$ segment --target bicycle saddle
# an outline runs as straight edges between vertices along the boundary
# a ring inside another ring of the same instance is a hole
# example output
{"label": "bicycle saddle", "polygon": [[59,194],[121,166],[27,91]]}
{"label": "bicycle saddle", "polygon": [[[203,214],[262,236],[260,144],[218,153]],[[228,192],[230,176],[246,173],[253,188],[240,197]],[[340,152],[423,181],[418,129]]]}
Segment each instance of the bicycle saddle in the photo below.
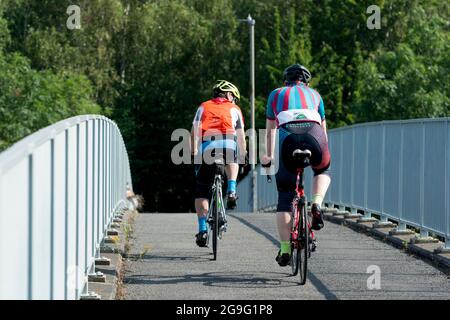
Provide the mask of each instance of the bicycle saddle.
{"label": "bicycle saddle", "polygon": [[307,149],[303,150],[299,149],[297,149],[293,151],[292,156],[297,168],[304,168],[310,165],[310,161],[312,154],[312,152],[311,151]]}
{"label": "bicycle saddle", "polygon": [[214,170],[214,174],[219,174],[223,176],[225,176],[225,160],[222,158],[218,158],[214,160],[213,166]]}

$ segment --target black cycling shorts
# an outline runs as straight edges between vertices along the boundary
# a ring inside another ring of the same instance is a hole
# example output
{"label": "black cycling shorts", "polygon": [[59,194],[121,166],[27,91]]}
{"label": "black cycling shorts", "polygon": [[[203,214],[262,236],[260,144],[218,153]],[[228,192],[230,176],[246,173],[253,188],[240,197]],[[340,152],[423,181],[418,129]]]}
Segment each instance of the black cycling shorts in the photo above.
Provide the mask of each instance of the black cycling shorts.
{"label": "black cycling shorts", "polygon": [[[195,199],[210,199],[211,195],[211,189],[213,185],[216,172],[214,164],[201,163],[203,164],[195,164],[195,180],[196,184],[195,189]],[[225,160],[227,164],[233,163],[237,163],[237,157],[235,149],[216,149],[212,151],[212,156],[215,158],[220,158]],[[226,177],[225,172],[221,172],[223,176]],[[219,155],[227,155],[224,157]]]}
{"label": "black cycling shorts", "polygon": [[310,150],[312,154],[311,159],[311,166],[315,176],[322,174],[327,173],[330,166],[331,160],[325,131],[320,125],[314,122],[299,122],[297,123],[289,123],[282,126],[279,133],[279,152],[280,158],[278,171],[276,175],[276,179],[278,192],[278,201],[277,212],[290,212],[293,199],[296,193],[295,189],[296,185],[297,172],[292,157],[293,150],[299,149],[303,150],[306,149]]}

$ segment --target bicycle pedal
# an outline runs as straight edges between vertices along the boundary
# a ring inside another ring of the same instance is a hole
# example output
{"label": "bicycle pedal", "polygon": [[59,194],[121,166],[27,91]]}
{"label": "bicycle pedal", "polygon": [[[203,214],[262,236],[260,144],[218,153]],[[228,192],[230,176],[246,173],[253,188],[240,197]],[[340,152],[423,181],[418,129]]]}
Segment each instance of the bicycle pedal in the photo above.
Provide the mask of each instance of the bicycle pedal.
{"label": "bicycle pedal", "polygon": [[317,248],[317,241],[315,240],[314,239],[311,243],[311,252],[315,252]]}
{"label": "bicycle pedal", "polygon": [[219,237],[221,238],[223,234],[223,233],[227,231],[227,228],[225,226],[221,226],[223,227],[220,227],[219,232]]}

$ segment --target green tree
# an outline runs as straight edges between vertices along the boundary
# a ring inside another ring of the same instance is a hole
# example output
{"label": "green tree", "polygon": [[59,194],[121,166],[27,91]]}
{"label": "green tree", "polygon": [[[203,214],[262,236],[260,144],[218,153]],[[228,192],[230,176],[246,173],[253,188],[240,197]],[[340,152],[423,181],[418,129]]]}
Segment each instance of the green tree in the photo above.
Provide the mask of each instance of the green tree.
{"label": "green tree", "polygon": [[86,77],[75,74],[66,74],[54,73],[49,71],[41,72],[32,69],[28,60],[19,54],[5,55],[0,52],[0,151],[18,140],[48,125],[69,117],[80,114],[95,114],[100,112],[100,108],[92,99],[93,92],[90,82]]}
{"label": "green tree", "polygon": [[449,75],[447,71],[449,66],[449,49],[448,32],[444,32],[447,22],[444,16],[440,15],[437,7],[431,8],[416,4],[411,11],[403,38],[403,42],[398,43],[392,50],[379,49],[364,63],[360,64],[358,70],[360,82],[358,90],[361,94],[354,101],[354,105],[358,112],[358,121],[364,121],[417,118],[424,117],[440,117],[450,115],[449,80]]}
{"label": "green tree", "polygon": [[32,67],[41,70],[53,70],[72,73],[80,73],[86,75],[93,84],[95,98],[107,114],[109,115],[117,97],[116,84],[120,79],[116,68],[115,34],[121,30],[123,16],[125,11],[120,0],[83,0],[76,3],[80,6],[82,22],[80,30],[68,30],[66,24],[68,16],[66,12],[68,6],[73,4],[73,1],[65,0],[38,0],[20,1],[10,1],[4,14],[8,19],[13,39],[10,50],[18,51],[30,58]]}

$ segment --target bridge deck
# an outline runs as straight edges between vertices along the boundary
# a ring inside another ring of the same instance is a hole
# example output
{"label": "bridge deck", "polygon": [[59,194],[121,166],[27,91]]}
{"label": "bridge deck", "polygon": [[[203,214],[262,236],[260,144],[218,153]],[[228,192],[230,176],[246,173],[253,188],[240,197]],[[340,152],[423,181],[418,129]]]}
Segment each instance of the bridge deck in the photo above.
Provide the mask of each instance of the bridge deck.
{"label": "bridge deck", "polygon": [[[220,244],[218,261],[210,261],[210,249],[196,247],[193,235],[197,228],[196,217],[192,214],[141,214],[136,220],[132,253],[141,254],[147,246],[148,252],[140,259],[128,261],[125,281],[126,299],[450,299],[450,280],[444,274],[427,263],[379,241],[345,227],[329,223],[318,234],[319,248],[309,261],[309,276],[307,284],[303,287],[297,285],[298,277],[289,277],[290,267],[280,268],[274,260],[278,245],[274,214],[242,214],[230,216],[229,229]],[[366,273],[369,265],[378,265],[381,270],[381,290],[367,290],[367,280],[370,275]]]}

